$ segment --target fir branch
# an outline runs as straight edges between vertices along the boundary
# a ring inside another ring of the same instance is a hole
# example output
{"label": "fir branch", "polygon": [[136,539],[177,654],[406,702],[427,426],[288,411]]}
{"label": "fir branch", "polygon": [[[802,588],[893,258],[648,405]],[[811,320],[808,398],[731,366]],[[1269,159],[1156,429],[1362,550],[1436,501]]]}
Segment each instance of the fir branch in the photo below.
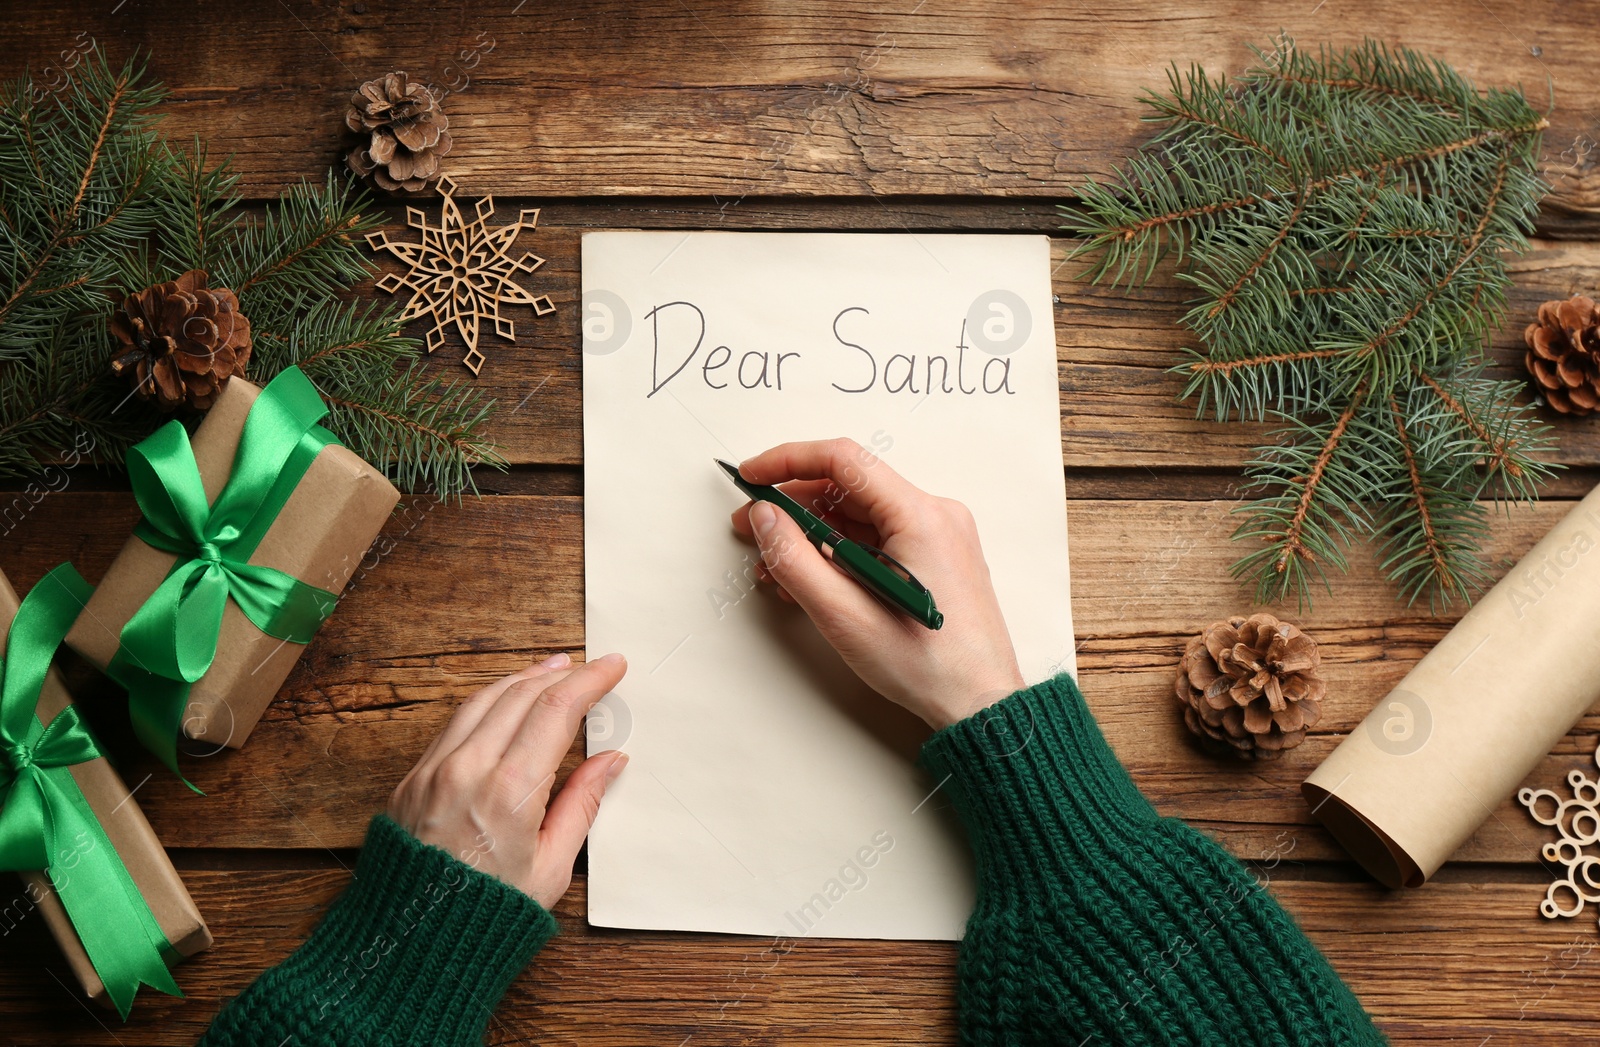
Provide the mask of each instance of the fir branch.
{"label": "fir branch", "polygon": [[1491,461],[1496,468],[1502,469],[1514,478],[1521,478],[1524,474],[1523,466],[1513,458],[1506,440],[1495,438],[1480,421],[1467,411],[1461,402],[1447,391],[1430,375],[1417,368],[1415,373],[1419,381],[1435,394],[1443,405],[1451,411],[1486,446]]}
{"label": "fir branch", "polygon": [[1470,463],[1440,452],[1439,444],[1452,439],[1436,410],[1432,412],[1390,397],[1392,433],[1400,448],[1405,469],[1388,478],[1387,511],[1374,530],[1385,537],[1379,553],[1380,569],[1393,580],[1409,604],[1425,593],[1434,612],[1481,591],[1492,578],[1477,556],[1487,534],[1487,514],[1476,499]]}
{"label": "fir branch", "polygon": [[[1063,206],[1061,210],[1069,220],[1066,228],[1087,231],[1089,240],[1075,249],[1074,256],[1116,247],[1119,242],[1129,244],[1146,234],[1166,231],[1169,226],[1182,225],[1305,193],[1321,191],[1345,182],[1358,181],[1373,175],[1388,176],[1423,163],[1444,158],[1456,152],[1534,135],[1548,127],[1548,119],[1540,118],[1511,128],[1493,128],[1452,141],[1381,161],[1340,170],[1308,182],[1298,190],[1267,189],[1139,217],[1122,223],[1097,223],[1091,213]],[[1180,230],[1172,235],[1181,243],[1188,240]]]}
{"label": "fir branch", "polygon": [[1362,228],[1382,194],[1391,172],[1380,172],[1371,194],[1365,197],[1364,202],[1345,236],[1346,241],[1355,241]]}
{"label": "fir branch", "polygon": [[345,302],[351,287],[376,270],[359,236],[379,225],[380,218],[364,214],[365,198],[331,172],[323,184],[294,186],[255,219],[238,209],[237,178],[227,163],[211,164],[200,141],[190,150],[175,149],[158,135],[160,86],[145,83],[137,61],[114,72],[98,52],[79,65],[61,90],[39,93],[24,79],[0,93],[0,476],[30,473],[75,451],[111,464],[166,419],[109,374],[113,299],[197,267],[236,293],[253,329],[252,379],[261,383],[299,362],[330,404],[329,426],[353,449],[409,489],[426,484],[442,499],[473,489],[472,466],[504,464],[481,434],[494,405],[465,384],[429,378],[419,361],[417,341],[401,336],[398,309]]}
{"label": "fir branch", "polygon": [[1223,139],[1232,141],[1266,157],[1285,169],[1293,169],[1296,163],[1267,143],[1268,134],[1262,129],[1252,126],[1251,113],[1233,105],[1225,77],[1214,82],[1197,67],[1192,67],[1186,78],[1180,76],[1176,66],[1169,69],[1170,94],[1164,96],[1148,92],[1143,100],[1159,114],[1151,119],[1175,121],[1194,127],[1207,128]]}
{"label": "fir branch", "polygon": [[1213,320],[1233,303],[1241,290],[1261,269],[1284,242],[1304,211],[1310,194],[1299,194],[1294,207],[1274,237],[1237,278],[1208,308],[1206,314],[1208,320]]}
{"label": "fir branch", "polygon": [[169,150],[170,162],[175,173],[168,190],[162,225],[166,235],[165,252],[179,269],[201,269],[220,276],[218,253],[235,233],[242,216],[238,209],[240,198],[237,189],[239,178],[227,160],[213,165],[203,144],[197,137],[189,151]]}
{"label": "fir branch", "polygon": [[116,79],[110,96],[105,103],[105,113],[91,145],[77,189],[64,217],[59,222],[59,228],[70,227],[75,220],[106,146],[106,141],[118,113],[131,86],[132,69],[126,69]]}
{"label": "fir branch", "polygon": [[411,491],[429,490],[442,500],[459,499],[464,491],[477,491],[470,469],[479,464],[504,469],[506,462],[479,434],[495,404],[457,381],[424,377],[424,365],[419,362],[398,373],[374,393],[369,389],[348,397],[339,394],[343,387],[333,381],[323,397],[333,410],[329,425],[347,446],[364,448],[371,459],[383,462],[398,486]]}
{"label": "fir branch", "polygon": [[1472,233],[1461,246],[1460,256],[1451,267],[1426,294],[1401,316],[1362,346],[1357,352],[1358,356],[1368,356],[1392,341],[1396,334],[1403,329],[1448,286],[1462,269],[1477,253],[1490,222],[1500,204],[1502,194],[1505,187],[1508,164],[1503,157],[1497,169],[1496,177],[1483,208],[1483,213]]}
{"label": "fir branch", "polygon": [[144,84],[142,68],[132,60],[114,72],[97,51],[82,61],[74,81],[55,96],[55,105],[42,112],[34,103],[34,87],[26,78],[0,89],[0,212],[5,215],[4,237],[0,237],[0,361],[21,359],[34,342],[99,301],[114,270],[107,259],[148,235],[153,226],[153,186],[161,172],[159,159],[149,156],[151,111],[163,96],[159,88]]}
{"label": "fir branch", "polygon": [[1341,350],[1307,350],[1225,360],[1197,360],[1186,367],[1187,373],[1198,375],[1229,374],[1242,369],[1277,366],[1286,363],[1323,359],[1340,355]]}
{"label": "fir branch", "polygon": [[480,464],[502,469],[506,463],[480,433],[495,404],[465,384],[429,378],[418,361],[418,341],[400,334],[397,311],[390,305],[357,306],[325,299],[302,309],[297,303],[288,309],[295,319],[265,339],[257,339],[263,378],[295,364],[317,385],[333,412],[327,424],[353,451],[382,468],[402,489],[429,489],[440,499],[458,499],[465,491],[477,491],[470,470]]}
{"label": "fir branch", "polygon": [[244,304],[252,294],[278,293],[287,288],[293,293],[337,294],[375,269],[357,247],[356,238],[380,226],[380,219],[362,215],[363,196],[354,193],[330,171],[322,188],[303,183],[290,188],[260,224],[246,226],[219,264],[220,273]]}
{"label": "fir branch", "polygon": [[1327,566],[1345,570],[1344,548],[1371,525],[1362,498],[1365,488],[1361,473],[1364,463],[1351,445],[1351,430],[1361,425],[1361,405],[1352,403],[1350,412],[1333,421],[1311,424],[1281,415],[1291,425],[1279,434],[1279,443],[1261,450],[1247,466],[1247,475],[1262,497],[1233,511],[1247,517],[1234,533],[1235,539],[1255,541],[1258,546],[1230,568],[1235,577],[1255,579],[1255,601],[1267,604],[1295,593],[1303,607],[1309,599],[1309,585],[1313,574],[1328,586]]}
{"label": "fir branch", "polygon": [[1305,554],[1304,525],[1319,490],[1319,486],[1335,453],[1339,450],[1346,432],[1365,395],[1365,385],[1357,389],[1349,404],[1338,418],[1318,454],[1311,471],[1301,486],[1301,490],[1289,528],[1285,534],[1273,569],[1281,574],[1285,569],[1288,558]]}
{"label": "fir branch", "polygon": [[1455,118],[1474,110],[1477,94],[1471,84],[1442,62],[1431,60],[1405,49],[1393,52],[1380,42],[1369,40],[1351,50],[1339,52],[1322,45],[1315,59],[1296,49],[1291,39],[1273,53],[1276,58],[1256,46],[1251,49],[1263,61],[1245,76],[1246,82],[1260,83],[1272,81],[1303,86],[1317,86],[1350,92],[1383,95],[1395,99],[1423,103]]}
{"label": "fir branch", "polygon": [[1411,440],[1406,431],[1405,418],[1395,397],[1390,395],[1389,406],[1404,460],[1409,484],[1409,503],[1416,515],[1420,526],[1423,552],[1433,573],[1442,579],[1441,587],[1447,593],[1455,588],[1448,565],[1448,560],[1435,529],[1430,508],[1430,493],[1424,485]]}
{"label": "fir branch", "polygon": [[1443,62],[1371,42],[1347,51],[1301,52],[1288,39],[1234,81],[1172,69],[1166,92],[1145,99],[1162,130],[1107,180],[1086,185],[1075,208],[1064,208],[1091,280],[1133,284],[1148,280],[1166,257],[1197,294],[1182,320],[1201,340],[1173,370],[1186,378],[1182,396],[1218,419],[1279,417],[1290,424],[1246,466],[1254,488],[1236,537],[1260,542],[1233,567],[1255,581],[1258,599],[1307,598],[1306,582],[1329,563],[1342,568],[1344,545],[1358,536],[1382,542],[1384,569],[1407,598],[1448,602],[1474,591],[1486,570],[1478,559],[1486,491],[1530,499],[1550,472],[1547,432],[1516,399],[1517,387],[1482,378],[1482,351],[1506,308],[1506,252],[1524,249],[1543,187],[1534,170],[1545,120],[1517,90],[1479,91]]}
{"label": "fir branch", "polygon": [[[1341,170],[1307,183],[1303,191],[1316,191],[1326,189],[1342,181],[1358,180],[1374,174],[1386,176],[1423,162],[1441,158],[1457,151],[1499,141],[1509,136],[1533,133],[1548,126],[1548,120],[1541,119],[1535,123],[1506,131],[1491,129],[1450,142],[1379,162]],[[1295,191],[1266,190],[1165,213],[1146,216],[1125,225],[1109,227],[1105,232],[1127,239],[1147,230],[1295,195]]]}
{"label": "fir branch", "polygon": [[1364,287],[1349,286],[1345,287],[1326,287],[1292,288],[1287,292],[1293,297],[1316,295],[1372,294],[1384,295],[1393,293],[1388,289],[1379,287]]}
{"label": "fir branch", "polygon": [[1343,349],[1284,349],[1268,347],[1268,351],[1256,355],[1221,360],[1208,358],[1195,350],[1187,350],[1188,359],[1171,369],[1188,379],[1181,398],[1195,398],[1197,416],[1204,416],[1208,411],[1219,421],[1234,417],[1262,420],[1276,409],[1292,408],[1317,401],[1326,394],[1324,376],[1317,368],[1320,363],[1344,355]]}
{"label": "fir branch", "polygon": [[1482,378],[1481,367],[1464,372],[1438,376],[1417,371],[1410,409],[1414,414],[1430,413],[1443,436],[1440,454],[1456,460],[1463,471],[1480,470],[1482,479],[1473,488],[1474,497],[1496,493],[1495,482],[1502,484],[1507,494],[1524,501],[1536,498],[1538,485],[1551,478],[1555,467],[1547,460],[1554,448],[1552,427],[1538,422],[1531,405],[1516,403],[1523,386],[1519,383]]}

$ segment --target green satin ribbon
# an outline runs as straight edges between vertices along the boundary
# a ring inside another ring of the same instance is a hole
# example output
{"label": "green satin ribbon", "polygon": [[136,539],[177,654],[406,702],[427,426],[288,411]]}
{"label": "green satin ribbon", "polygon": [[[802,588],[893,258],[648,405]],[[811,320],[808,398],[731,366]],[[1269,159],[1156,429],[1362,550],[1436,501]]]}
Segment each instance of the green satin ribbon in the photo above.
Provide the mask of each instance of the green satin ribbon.
{"label": "green satin ribbon", "polygon": [[74,705],[67,706],[46,725],[36,715],[40,693],[54,654],[88,598],[91,588],[69,564],[62,564],[45,576],[23,601],[11,625],[0,673],[0,869],[18,871],[46,870],[109,996],[125,1021],[141,983],[174,996],[183,996],[162,957],[171,948],[149,907],[68,768],[102,755]]}
{"label": "green satin ribbon", "polygon": [[177,774],[177,742],[191,685],[207,672],[215,658],[224,609],[230,598],[263,633],[288,642],[307,644],[337,602],[337,596],[276,569],[247,562],[317,454],[336,437],[317,424],[328,411],[316,389],[297,367],[282,372],[260,392],[245,421],[229,479],[214,503],[209,505],[186,429],[174,420],[128,451],[127,467],[143,518],[133,532],[151,546],[178,557],[168,575],[121,630],[120,647],[106,671],[129,691],[131,721],[141,742]]}

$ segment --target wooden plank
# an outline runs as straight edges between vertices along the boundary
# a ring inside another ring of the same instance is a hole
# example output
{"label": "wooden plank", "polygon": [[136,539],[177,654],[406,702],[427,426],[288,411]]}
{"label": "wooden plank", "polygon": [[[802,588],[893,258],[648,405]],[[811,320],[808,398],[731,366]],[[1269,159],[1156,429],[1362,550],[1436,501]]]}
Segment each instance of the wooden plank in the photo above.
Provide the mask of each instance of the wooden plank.
{"label": "wooden plank", "polygon": [[454,92],[446,99],[455,145],[447,169],[472,189],[547,195],[704,194],[1001,194],[1063,196],[1088,177],[1102,176],[1149,135],[1137,96],[1164,83],[1169,62],[1236,74],[1283,28],[1305,46],[1357,44],[1365,35],[1437,55],[1483,86],[1523,83],[1540,108],[1553,88],[1546,166],[1556,184],[1551,209],[1568,218],[1600,212],[1600,176],[1583,144],[1599,137],[1600,93],[1585,46],[1593,16],[1581,3],[1542,8],[1536,25],[1516,0],[1417,9],[1368,0],[1290,11],[1243,2],[1121,5],[1114,13],[1041,4],[993,6],[978,0],[938,5],[874,4],[844,9],[815,0],[755,12],[716,4],[644,6],[613,0],[577,8],[544,3],[456,9],[241,0],[224,20],[191,2],[127,9],[12,10],[5,18],[0,73],[11,76],[30,63],[45,82],[59,81],[62,56],[88,38],[119,59],[139,49],[173,92],[169,130],[181,141],[199,133],[220,154],[235,152],[249,194],[268,194],[335,163],[347,145],[341,114],[357,83],[397,67]]}
{"label": "wooden plank", "polygon": [[[1054,242],[1056,317],[1064,460],[1069,468],[1239,469],[1274,426],[1196,419],[1193,402],[1179,402],[1184,380],[1168,372],[1194,338],[1180,324],[1191,292],[1164,270],[1149,286],[1131,291],[1087,284],[1077,277],[1083,264],[1066,260],[1074,240]],[[513,312],[519,336],[515,345],[486,335],[479,345],[490,359],[475,385],[502,403],[488,433],[513,464],[580,464],[582,456],[581,391],[580,243],[582,234],[608,222],[610,211],[599,205],[546,208],[538,231],[520,242],[549,260],[528,284],[557,303],[555,315],[535,319],[527,309]],[[1538,241],[1527,255],[1512,260],[1513,280],[1506,317],[1494,337],[1490,351],[1495,377],[1525,381],[1523,331],[1542,301],[1600,287],[1600,244]],[[951,230],[1040,231],[1055,221],[1004,203],[994,211],[968,206],[945,210],[921,205],[877,216],[851,216],[873,229]],[[844,229],[824,211],[730,210],[720,229]],[[1544,412],[1556,422],[1560,441],[1554,459],[1575,466],[1600,465],[1600,427]],[[630,212],[628,219],[653,228],[705,228],[704,211]],[[438,373],[459,378],[464,347],[453,334],[431,363]],[[411,240],[401,212],[395,212],[393,236]],[[534,201],[498,201],[502,215]],[[960,330],[951,332],[952,350]]]}
{"label": "wooden plank", "polygon": [[[1090,285],[1076,277],[1081,264],[1065,260],[1075,241],[1060,239],[1053,246],[1063,457],[1068,468],[1238,470],[1273,426],[1197,419],[1193,403],[1179,401],[1184,382],[1168,371],[1196,341],[1181,325],[1189,293],[1164,269],[1150,286],[1131,291]],[[486,433],[514,465],[580,465],[582,457],[581,390],[580,246],[582,233],[603,227],[706,228],[708,215],[702,208],[633,210],[616,216],[602,204],[546,207],[538,232],[524,235],[518,247],[536,251],[549,261],[526,285],[556,302],[557,313],[536,319],[527,308],[511,311],[519,335],[516,344],[485,335],[479,344],[490,360],[475,380],[459,364],[465,348],[453,332],[429,363],[433,372],[449,378],[465,378],[501,405]],[[854,213],[841,218],[815,208],[733,209],[716,228],[736,229],[922,231],[1050,231],[1058,223],[1036,205],[1003,203],[991,206],[906,205],[876,214]],[[1491,342],[1492,376],[1524,383],[1522,331],[1542,302],[1600,288],[1600,243],[1538,240],[1528,254],[1513,260],[1507,315]],[[1563,418],[1544,410],[1560,439],[1553,460],[1577,467],[1600,467],[1600,429],[1590,420]],[[392,213],[391,235],[413,239],[400,211]],[[500,199],[502,216],[538,201]],[[381,298],[368,281],[357,293]],[[9,499],[0,496],[0,521],[5,521]],[[417,322],[408,331],[420,338],[426,326]],[[385,257],[386,272],[397,268]]]}
{"label": "wooden plank", "polygon": [[[113,731],[130,785],[145,779],[138,798],[168,846],[338,849],[356,846],[369,819],[466,693],[549,652],[583,650],[581,500],[568,497],[494,496],[456,508],[414,503],[392,521],[372,556],[244,749],[213,754],[203,746],[185,767],[207,796],[199,800]],[[1117,753],[1163,812],[1194,821],[1248,860],[1270,856],[1292,839],[1296,860],[1341,860],[1344,852],[1308,817],[1298,783],[1444,633],[1459,609],[1439,619],[1400,603],[1363,553],[1309,615],[1279,608],[1321,640],[1330,688],[1324,719],[1302,748],[1273,764],[1216,762],[1191,746],[1172,707],[1171,682],[1185,639],[1212,621],[1250,608],[1227,569],[1243,548],[1230,541],[1232,501],[1069,501],[1079,659],[1085,692]],[[98,580],[137,515],[129,494],[67,491],[47,497],[0,547],[0,569],[23,591],[52,565],[68,558]],[[1508,801],[1460,854],[1462,862],[1533,863],[1546,832]],[[1572,504],[1548,502],[1496,518],[1488,563],[1514,563]],[[1568,769],[1588,766],[1600,733],[1600,709],[1582,720],[1529,780],[1558,791]],[[107,723],[117,696],[88,672],[74,676],[80,698]],[[654,664],[660,652],[629,652],[636,666]]]}
{"label": "wooden plank", "polygon": [[[1193,402],[1180,402],[1184,381],[1166,370],[1181,361],[1180,349],[1198,342],[1180,323],[1192,293],[1164,272],[1147,287],[1131,291],[1089,286],[1073,277],[1079,263],[1067,262],[1056,273],[1058,351],[1060,358],[1064,458],[1068,466],[1243,467],[1255,446],[1269,441],[1273,425],[1196,419]],[[1600,286],[1600,251],[1589,245],[1537,241],[1527,254],[1509,261],[1512,277],[1506,314],[1489,347],[1491,377],[1526,383],[1523,332],[1542,302]],[[1566,419],[1545,408],[1540,417],[1553,426],[1559,441],[1552,460],[1585,467],[1600,460],[1600,429],[1583,420]],[[1056,244],[1056,257],[1064,260],[1069,241]]]}
{"label": "wooden plank", "polygon": [[[794,941],[777,961],[761,954],[774,940],[730,935],[623,932],[586,927],[583,877],[554,911],[564,929],[511,990],[492,1023],[487,1042],[598,1045],[683,1042],[760,1043],[776,1028],[784,1041],[830,1046],[891,1041],[908,1034],[921,1043],[953,1043],[953,944],[820,940]],[[11,1044],[192,1044],[223,1003],[299,945],[349,878],[344,870],[315,869],[280,871],[186,871],[183,875],[216,936],[216,946],[181,967],[178,976],[187,1000],[142,994],[132,1022],[125,1026],[72,1005],[56,977],[68,978],[37,918],[27,919],[25,902],[6,923],[16,944],[0,954],[0,1005]]]}
{"label": "wooden plank", "polygon": [[[618,931],[586,927],[583,877],[555,910],[564,929],[512,988],[493,1020],[486,1043],[630,1047],[639,1044],[803,1044],[815,1047],[893,1043],[954,1044],[954,944],[767,938],[724,935]],[[1296,881],[1292,867],[1281,865],[1261,876],[1396,1042],[1474,1047],[1487,1041],[1538,1047],[1586,1041],[1593,1034],[1592,998],[1600,987],[1600,952],[1587,920],[1547,922],[1533,915],[1528,884],[1442,883],[1399,894],[1362,884]],[[276,870],[189,870],[183,875],[217,937],[216,947],[186,963],[177,973],[187,1000],[142,994],[128,1025],[69,1003],[64,966],[35,919],[11,917],[8,947],[0,955],[0,1007],[13,1045],[194,1043],[221,1005],[301,942],[348,879],[346,871],[320,868]]]}
{"label": "wooden plank", "polygon": [[[835,215],[829,207],[769,206],[728,209],[718,222],[700,206],[619,209],[592,203],[546,207],[540,229],[518,243],[549,259],[528,285],[557,303],[556,314],[536,319],[528,309],[512,310],[519,337],[514,345],[485,334],[480,345],[490,361],[475,380],[459,364],[465,348],[455,333],[429,362],[435,374],[468,379],[501,405],[487,432],[513,465],[581,465],[581,389],[580,246],[582,233],[608,227],[908,231],[1052,231],[1059,223],[1051,210],[1038,204],[1001,201],[990,204],[908,203]],[[1192,402],[1179,401],[1184,382],[1168,371],[1196,341],[1180,324],[1190,292],[1163,269],[1150,286],[1131,291],[1090,285],[1077,278],[1082,265],[1065,260],[1075,241],[1060,238],[1053,245],[1063,456],[1067,468],[1238,470],[1273,426],[1198,419]],[[1510,262],[1513,278],[1506,317],[1491,342],[1492,376],[1525,383],[1523,330],[1543,301],[1600,289],[1600,243],[1536,240],[1529,253]],[[1571,419],[1543,410],[1560,440],[1552,460],[1584,469],[1600,466],[1600,429],[1591,420]],[[401,209],[391,212],[391,236],[411,240]],[[501,198],[499,213],[505,216],[538,201]],[[0,529],[16,514],[10,497],[0,496]],[[384,298],[368,281],[357,290],[363,296]],[[426,327],[419,321],[407,330],[420,338]],[[387,272],[398,268],[386,256],[381,262]]]}
{"label": "wooden plank", "polygon": [[[479,344],[490,360],[476,380],[459,365],[465,348],[454,333],[429,362],[434,374],[467,379],[501,405],[486,433],[515,465],[580,465],[582,457],[581,388],[580,245],[583,232],[609,227],[829,230],[862,228],[875,231],[1051,231],[1059,224],[1050,207],[1002,200],[991,205],[908,203],[835,215],[829,207],[773,206],[728,209],[719,222],[699,206],[618,210],[599,203],[546,206],[538,232],[523,235],[518,245],[549,260],[526,284],[558,305],[556,314],[537,318],[525,307],[511,310],[519,338],[511,344],[486,333]],[[1075,241],[1060,239],[1053,246],[1063,457],[1068,468],[1238,470],[1274,427],[1196,418],[1194,403],[1179,401],[1185,383],[1168,371],[1196,341],[1180,324],[1190,292],[1164,270],[1150,286],[1131,291],[1090,285],[1078,278],[1081,264],[1065,260]],[[1492,338],[1493,376],[1524,382],[1522,332],[1542,301],[1600,288],[1600,243],[1538,240],[1528,254],[1512,261],[1513,280],[1506,318]],[[1600,428],[1591,421],[1563,418],[1545,410],[1560,439],[1553,460],[1577,467],[1600,467]],[[389,230],[397,239],[415,239],[397,208]],[[501,216],[540,202],[527,199],[498,199]],[[357,290],[363,296],[387,299],[368,282]],[[0,496],[0,521],[4,521],[10,499]],[[408,330],[419,338],[427,327],[419,321]],[[386,271],[398,270],[387,256],[380,261]]]}

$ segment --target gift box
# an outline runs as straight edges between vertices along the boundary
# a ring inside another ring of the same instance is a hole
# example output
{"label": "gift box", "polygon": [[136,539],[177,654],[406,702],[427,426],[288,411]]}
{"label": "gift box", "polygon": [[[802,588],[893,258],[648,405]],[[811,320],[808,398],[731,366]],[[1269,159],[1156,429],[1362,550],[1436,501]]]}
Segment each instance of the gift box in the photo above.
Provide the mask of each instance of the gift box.
{"label": "gift box", "polygon": [[400,494],[386,478],[316,424],[327,412],[320,395],[297,368],[288,368],[262,389],[240,379],[231,379],[191,439],[175,420],[130,451],[127,466],[144,517],[107,572],[67,639],[68,645],[128,688],[132,721],[141,741],[175,770],[176,735],[234,748],[242,746],[393,510]]}
{"label": "gift box", "polygon": [[146,819],[82,720],[50,659],[89,595],[88,586],[68,564],[47,574],[23,602],[0,573],[0,636],[6,637],[0,723],[0,867],[20,872],[27,890],[10,911],[21,920],[36,912],[55,938],[86,996],[113,1004],[125,1019],[140,984],[181,996],[167,967],[210,946],[212,935]]}

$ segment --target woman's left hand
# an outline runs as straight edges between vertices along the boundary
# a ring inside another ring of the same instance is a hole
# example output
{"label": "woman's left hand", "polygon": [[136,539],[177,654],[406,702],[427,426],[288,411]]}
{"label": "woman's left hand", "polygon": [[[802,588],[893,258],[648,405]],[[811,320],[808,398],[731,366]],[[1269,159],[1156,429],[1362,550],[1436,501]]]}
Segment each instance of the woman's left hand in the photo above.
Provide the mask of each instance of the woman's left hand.
{"label": "woman's left hand", "polygon": [[567,655],[560,654],[479,690],[462,702],[445,728],[396,789],[388,805],[387,814],[420,841],[440,847],[471,866],[499,878],[551,909],[570,886],[574,861],[596,817],[606,786],[621,770],[628,757],[619,751],[602,752],[581,762],[552,799],[556,773],[589,709],[622,680],[627,664],[621,655],[610,654],[574,669]]}

